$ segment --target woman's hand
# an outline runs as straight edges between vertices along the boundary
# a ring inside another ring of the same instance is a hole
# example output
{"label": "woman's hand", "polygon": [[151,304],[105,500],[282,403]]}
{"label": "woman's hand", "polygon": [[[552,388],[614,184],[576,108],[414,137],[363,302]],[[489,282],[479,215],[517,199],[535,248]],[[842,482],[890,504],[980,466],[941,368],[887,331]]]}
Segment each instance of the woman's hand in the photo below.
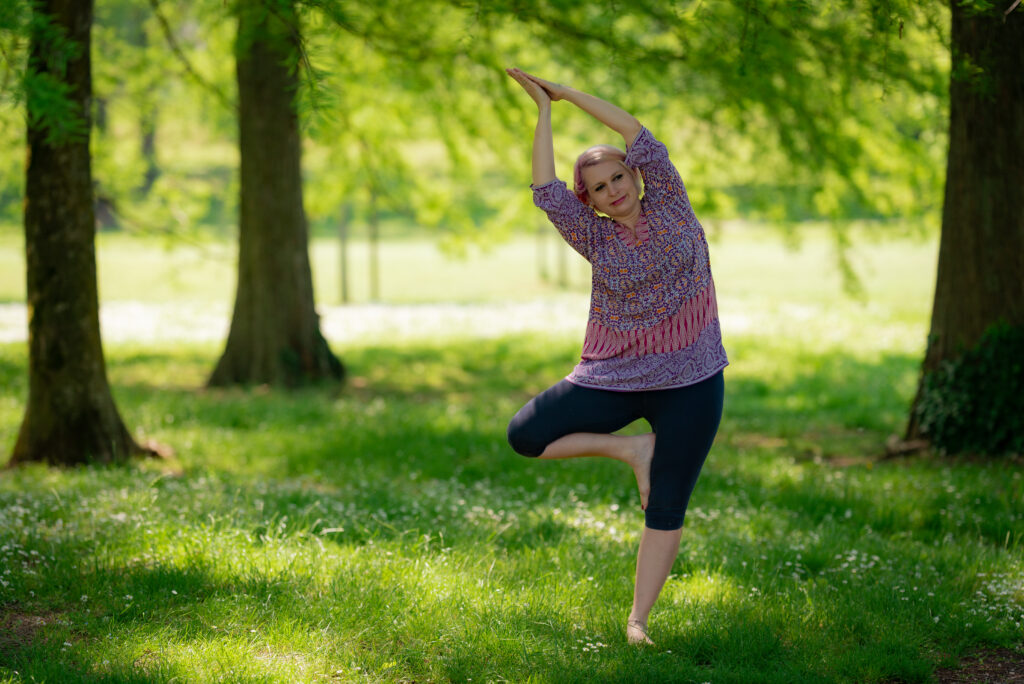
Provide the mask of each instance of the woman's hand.
{"label": "woman's hand", "polygon": [[550,105],[552,98],[547,90],[535,79],[519,69],[513,68],[509,68],[505,70],[513,79],[517,81],[536,103],[539,108]]}
{"label": "woman's hand", "polygon": [[522,72],[528,78],[542,87],[552,101],[558,101],[566,98],[569,88],[563,85],[546,80],[531,74],[527,74]]}

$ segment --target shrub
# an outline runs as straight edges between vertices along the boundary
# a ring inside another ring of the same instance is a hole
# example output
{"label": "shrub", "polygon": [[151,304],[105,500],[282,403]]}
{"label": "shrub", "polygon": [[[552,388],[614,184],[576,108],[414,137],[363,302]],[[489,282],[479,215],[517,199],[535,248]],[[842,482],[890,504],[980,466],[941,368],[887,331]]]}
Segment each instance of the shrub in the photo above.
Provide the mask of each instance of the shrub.
{"label": "shrub", "polygon": [[957,358],[941,362],[936,369],[926,374],[923,380],[922,395],[917,408],[921,428],[935,446],[949,453],[971,452],[998,455],[1010,453],[1024,453],[1024,327],[1000,323],[987,330],[976,347],[966,351]]}

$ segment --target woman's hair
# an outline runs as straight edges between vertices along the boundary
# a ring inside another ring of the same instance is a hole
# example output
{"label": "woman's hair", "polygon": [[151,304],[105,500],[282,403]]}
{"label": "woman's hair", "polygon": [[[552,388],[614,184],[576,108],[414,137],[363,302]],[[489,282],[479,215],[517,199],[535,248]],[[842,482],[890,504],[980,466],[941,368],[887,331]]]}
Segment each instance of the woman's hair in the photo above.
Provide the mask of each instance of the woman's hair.
{"label": "woman's hair", "polygon": [[[625,164],[626,153],[612,145],[600,144],[587,149],[578,158],[574,166],[574,192],[582,203],[589,204],[589,194],[583,179],[582,170],[587,167],[594,166],[605,161],[617,161],[627,170],[635,174],[636,173]],[[639,180],[636,180],[638,192],[640,188]]]}

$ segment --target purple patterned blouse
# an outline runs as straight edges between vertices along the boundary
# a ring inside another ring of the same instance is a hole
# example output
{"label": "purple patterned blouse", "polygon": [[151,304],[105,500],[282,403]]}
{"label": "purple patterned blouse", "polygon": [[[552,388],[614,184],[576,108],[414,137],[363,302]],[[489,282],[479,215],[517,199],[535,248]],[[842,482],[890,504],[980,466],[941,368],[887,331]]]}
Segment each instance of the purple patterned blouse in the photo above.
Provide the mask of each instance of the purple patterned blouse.
{"label": "purple patterned blouse", "polygon": [[580,362],[566,379],[581,386],[620,391],[667,389],[691,385],[711,377],[729,364],[722,342],[707,242],[702,228],[694,214],[678,172],[669,160],[667,149],[644,127],[628,150],[625,163],[640,170],[644,183],[641,220],[635,241],[627,229],[580,202],[563,181],[557,179],[533,189],[535,205],[544,210],[563,238],[593,266],[590,311]]}

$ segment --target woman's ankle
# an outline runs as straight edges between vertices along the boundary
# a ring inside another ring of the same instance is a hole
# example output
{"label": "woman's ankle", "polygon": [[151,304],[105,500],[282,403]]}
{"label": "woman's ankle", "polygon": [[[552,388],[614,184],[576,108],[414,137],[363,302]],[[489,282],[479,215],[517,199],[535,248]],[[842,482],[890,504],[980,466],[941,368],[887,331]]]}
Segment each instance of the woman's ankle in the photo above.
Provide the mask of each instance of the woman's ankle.
{"label": "woman's ankle", "polygon": [[648,620],[648,615],[641,615],[635,612],[631,612],[627,619],[627,623],[634,623],[639,624],[646,627]]}

